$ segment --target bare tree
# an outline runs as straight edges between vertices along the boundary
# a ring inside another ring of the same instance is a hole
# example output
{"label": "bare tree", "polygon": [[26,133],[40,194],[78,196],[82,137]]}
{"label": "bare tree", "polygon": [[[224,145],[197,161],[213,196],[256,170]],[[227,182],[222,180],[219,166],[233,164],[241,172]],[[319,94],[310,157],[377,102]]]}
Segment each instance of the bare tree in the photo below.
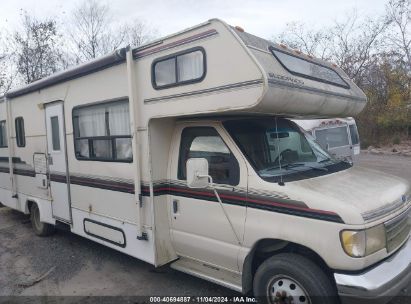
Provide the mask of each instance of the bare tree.
{"label": "bare tree", "polygon": [[4,94],[12,88],[12,86],[16,84],[16,80],[18,75],[18,73],[12,60],[10,54],[3,54],[3,55],[0,59],[0,95]]}
{"label": "bare tree", "polygon": [[105,54],[117,48],[123,43],[125,36],[122,30],[116,33],[116,30],[112,25],[108,6],[95,0],[86,0],[72,12],[72,19],[69,25],[69,35],[74,45],[76,57],[78,61],[90,60]]}
{"label": "bare tree", "polygon": [[69,23],[68,28],[69,35],[77,63],[93,59],[108,53],[122,46],[130,45],[134,46],[138,46],[146,42],[156,36],[156,31],[152,30],[144,23],[138,20],[128,23],[116,23],[110,12],[109,6],[101,2],[94,0],[84,0],[84,2],[73,11],[72,18]]}
{"label": "bare tree", "polygon": [[5,39],[4,38],[6,35],[4,30],[0,32],[0,95],[1,95],[8,91],[11,86],[13,78],[13,73],[11,73],[11,70],[13,66],[11,62],[10,61],[10,55],[9,51],[8,46]]}
{"label": "bare tree", "polygon": [[17,70],[24,83],[29,83],[47,76],[57,71],[62,68],[61,63],[61,53],[58,44],[61,37],[57,31],[56,21],[51,19],[43,20],[39,20],[25,13],[23,16],[22,30],[14,32],[11,41],[12,51]]}
{"label": "bare tree", "polygon": [[386,28],[389,22],[382,18],[360,20],[354,10],[339,21],[335,21],[334,25],[329,27],[316,30],[304,24],[298,23],[289,23],[285,31],[278,36],[280,41],[287,44],[293,48],[297,48],[306,53],[322,59],[332,61],[339,65],[349,76],[359,82],[366,67],[373,60],[373,55],[377,53],[377,46],[379,42],[379,38]]}
{"label": "bare tree", "polygon": [[375,58],[374,55],[378,54],[378,45],[381,43],[379,39],[387,27],[388,23],[381,17],[373,19],[369,18],[360,21],[356,13],[352,13],[341,22],[336,22],[336,23],[332,30],[334,44],[332,48],[332,58],[350,77],[358,82],[361,82],[363,75],[367,68]]}
{"label": "bare tree", "polygon": [[[391,44],[390,49],[392,54],[397,58],[400,65],[404,65],[408,79],[406,91],[407,90],[406,111],[411,119],[411,45],[411,0],[390,0],[386,6],[387,18],[391,25],[392,31],[390,31],[390,35],[387,35],[386,40]],[[411,133],[411,122],[408,128],[408,132]]]}
{"label": "bare tree", "polygon": [[153,29],[143,22],[135,18],[131,23],[124,25],[125,36],[126,35],[125,39],[125,43],[133,47],[137,47],[150,41],[159,35],[158,34],[157,30]]}
{"label": "bare tree", "polygon": [[330,54],[330,43],[329,43],[332,38],[328,30],[320,29],[322,30],[314,30],[303,23],[297,22],[288,23],[286,29],[278,36],[278,40],[282,43],[287,45],[292,48],[297,49],[309,55],[318,57],[325,60],[329,60]]}
{"label": "bare tree", "polygon": [[0,33],[0,96],[2,93],[4,84],[4,80],[6,76],[5,72],[4,71],[4,63],[6,56],[4,49],[5,46],[2,38],[1,31]]}
{"label": "bare tree", "polygon": [[394,49],[399,53],[403,60],[408,66],[409,71],[411,72],[411,0],[390,0],[386,6],[387,16],[388,21],[391,23],[393,31],[390,31],[390,34],[385,38],[392,43]]}

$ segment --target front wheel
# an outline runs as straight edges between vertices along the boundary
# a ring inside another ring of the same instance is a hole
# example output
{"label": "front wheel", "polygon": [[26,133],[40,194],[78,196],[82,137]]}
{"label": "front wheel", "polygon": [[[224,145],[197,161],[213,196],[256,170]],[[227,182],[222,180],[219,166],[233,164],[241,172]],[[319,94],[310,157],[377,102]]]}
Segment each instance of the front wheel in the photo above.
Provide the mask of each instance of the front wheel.
{"label": "front wheel", "polygon": [[278,254],[268,259],[262,263],[255,274],[253,287],[254,295],[260,302],[278,304],[282,303],[305,304],[333,304],[338,303],[337,295],[334,287],[330,280],[318,266],[309,260],[301,256],[294,254]]}
{"label": "front wheel", "polygon": [[30,211],[30,218],[32,225],[34,231],[36,235],[41,236],[48,236],[54,233],[55,229],[55,227],[54,226],[40,221],[40,211],[37,205],[35,203],[31,206]]}

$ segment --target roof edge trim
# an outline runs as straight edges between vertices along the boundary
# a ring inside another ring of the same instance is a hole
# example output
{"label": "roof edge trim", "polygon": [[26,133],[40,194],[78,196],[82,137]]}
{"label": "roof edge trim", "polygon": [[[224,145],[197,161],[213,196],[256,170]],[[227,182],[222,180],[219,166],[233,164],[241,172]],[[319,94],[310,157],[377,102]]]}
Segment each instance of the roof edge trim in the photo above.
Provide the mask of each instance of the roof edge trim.
{"label": "roof edge trim", "polygon": [[11,90],[6,93],[4,97],[10,98],[14,98],[43,89],[47,87],[84,76],[100,70],[102,70],[121,63],[125,61],[126,52],[128,48],[121,48],[107,55],[63,71],[52,74],[52,75],[29,84],[19,88]]}

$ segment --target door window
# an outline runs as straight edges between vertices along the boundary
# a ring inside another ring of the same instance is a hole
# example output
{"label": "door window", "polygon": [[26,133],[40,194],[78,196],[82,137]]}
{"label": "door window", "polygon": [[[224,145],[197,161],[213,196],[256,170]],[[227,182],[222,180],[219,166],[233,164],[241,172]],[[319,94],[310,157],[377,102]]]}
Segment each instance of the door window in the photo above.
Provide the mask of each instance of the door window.
{"label": "door window", "polygon": [[60,140],[59,123],[58,116],[54,116],[50,118],[51,127],[52,139],[52,145],[53,151],[60,151]]}
{"label": "door window", "polygon": [[236,185],[239,183],[239,166],[237,161],[227,146],[214,128],[206,127],[192,127],[183,129],[181,140],[178,171],[178,177],[181,181],[186,179],[186,163],[189,158],[204,158],[208,160],[209,166],[209,173],[215,183],[223,184]]}
{"label": "door window", "polygon": [[6,148],[7,146],[7,138],[6,121],[4,120],[2,121],[0,121],[0,148]]}
{"label": "door window", "polygon": [[24,118],[23,120],[23,117],[18,117],[15,119],[15,123],[16,139],[17,147],[25,147],[26,142],[25,141]]}

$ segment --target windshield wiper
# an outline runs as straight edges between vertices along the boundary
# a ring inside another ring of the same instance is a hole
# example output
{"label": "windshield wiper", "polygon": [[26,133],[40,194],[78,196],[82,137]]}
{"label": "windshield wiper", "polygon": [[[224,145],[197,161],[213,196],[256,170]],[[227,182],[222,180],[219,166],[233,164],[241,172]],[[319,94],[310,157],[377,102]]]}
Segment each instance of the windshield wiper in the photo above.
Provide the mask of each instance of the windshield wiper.
{"label": "windshield wiper", "polygon": [[[288,170],[293,168],[298,167],[304,166],[314,170],[323,171],[328,172],[328,169],[323,167],[317,167],[308,165],[304,163],[288,163],[290,164],[285,164],[281,166],[281,170],[282,169]],[[280,169],[279,165],[274,167],[271,167],[264,170]]]}
{"label": "windshield wiper", "polygon": [[316,170],[328,172],[328,169],[324,167],[319,167],[311,166],[307,164],[303,163],[295,163],[293,164],[288,164],[291,165],[293,167],[300,166],[304,166],[314,170]]}
{"label": "windshield wiper", "polygon": [[327,158],[325,159],[320,161],[317,163],[322,163],[327,162],[333,160],[331,158]]}

